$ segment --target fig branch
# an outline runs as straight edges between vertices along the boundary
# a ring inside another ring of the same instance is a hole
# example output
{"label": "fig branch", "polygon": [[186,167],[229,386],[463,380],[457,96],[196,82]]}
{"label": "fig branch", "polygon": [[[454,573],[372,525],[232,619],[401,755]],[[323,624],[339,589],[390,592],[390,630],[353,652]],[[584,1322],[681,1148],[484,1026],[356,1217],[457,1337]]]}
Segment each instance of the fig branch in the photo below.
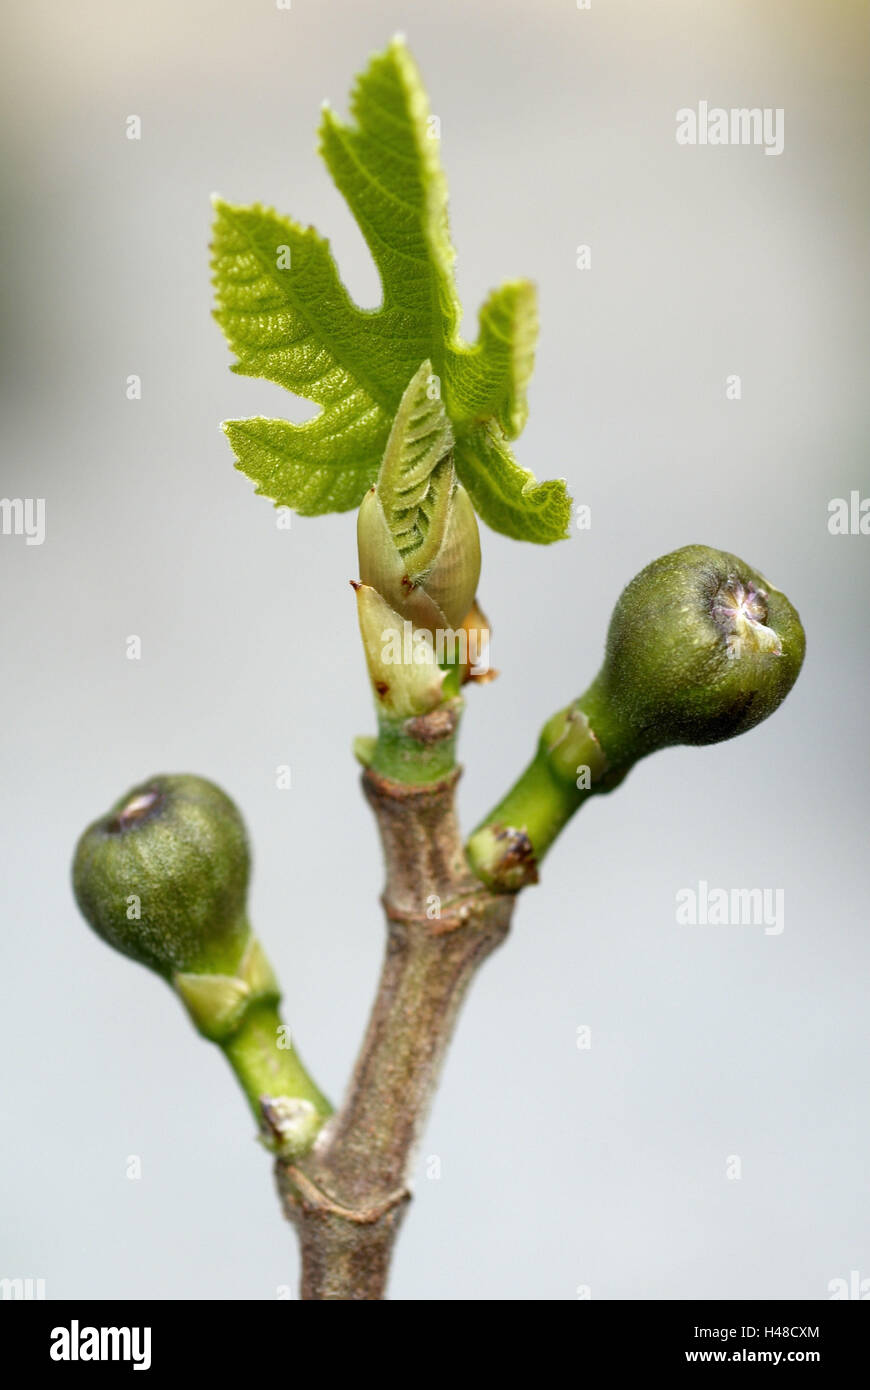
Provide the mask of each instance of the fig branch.
{"label": "fig branch", "polygon": [[387,930],[384,964],[370,1019],[345,1100],[324,1127],[310,1153],[297,1161],[277,1160],[278,1181],[287,1213],[298,1229],[302,1258],[301,1296],[305,1299],[374,1300],[384,1297],[393,1247],[410,1195],[410,1168],[462,1000],[477,969],[508,933],[514,899],[489,893],[466,866],[453,806],[458,769],[436,782],[395,782],[369,770],[363,774],[364,791],[378,822],[386,870],[383,900]]}
{"label": "fig branch", "polygon": [[545,721],[529,765],[464,844],[456,818],[457,747],[466,687],[489,680],[487,621],[476,599],[482,561],[477,515],[507,535],[546,544],[564,536],[571,508],[562,481],[540,483],[514,459],[510,445],[523,428],[536,325],[534,289],[524,280],[500,286],[481,308],[478,342],[461,341],[443,179],[422,84],[406,48],[397,40],[373,60],[354,90],[352,126],[325,110],[320,151],[369,243],[385,291],[378,311],[357,310],[341,283],[327,243],[314,232],[261,207],[237,208],[217,199],[213,252],[218,320],[237,356],[236,371],[273,380],[320,405],[321,413],[304,425],[262,418],[224,423],[239,466],[273,502],[309,516],[358,506],[358,567],[352,582],[378,728],[355,741],[363,788],[377,823],[385,868],[386,951],[379,985],[346,1096],[334,1111],[303,1063],[281,1014],[279,985],[248,919],[249,846],[242,818],[228,795],[201,777],[158,775],[133,788],[83,833],[74,856],[73,887],[81,913],[104,942],[158,974],[174,990],[200,1034],[223,1050],[274,1160],[281,1203],[299,1235],[305,1300],[374,1300],[384,1298],[394,1245],[409,1199],[413,1159],[461,1004],[478,967],[507,937],[519,892],[537,881],[543,860],[582,804],[621,785],[635,762],[669,746],[711,744],[751,730],[776,710],[795,682],[804,657],[804,632],[790,600],[761,574],[730,553],[693,544],[654,561],[630,582],[614,606],[601,668],[584,692]]}

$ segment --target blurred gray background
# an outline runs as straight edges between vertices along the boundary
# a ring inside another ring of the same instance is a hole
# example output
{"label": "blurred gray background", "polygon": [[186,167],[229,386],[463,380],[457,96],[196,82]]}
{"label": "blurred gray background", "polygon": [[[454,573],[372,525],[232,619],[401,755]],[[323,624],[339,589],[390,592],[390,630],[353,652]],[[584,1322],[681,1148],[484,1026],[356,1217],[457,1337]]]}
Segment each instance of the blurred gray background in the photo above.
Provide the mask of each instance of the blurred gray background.
{"label": "blurred gray background", "polygon": [[[288,1015],[304,1056],[334,1099],[341,1094],[370,1002],[382,951],[381,862],[349,743],[373,726],[348,579],[355,574],[354,515],[295,521],[287,533],[232,463],[220,418],[313,413],[274,386],[229,374],[230,355],[209,315],[209,194],[272,204],[328,234],[348,287],[363,305],[378,302],[378,283],[361,238],[314,150],[321,100],[344,112],[351,78],[397,29],[406,33],[439,114],[467,333],[489,288],[524,273],[538,282],[542,328],[528,426],[516,454],[541,477],[565,476],[593,526],[546,550],[485,533],[481,596],[493,622],[497,683],[469,693],[460,806],[469,829],[520,769],[544,716],[579,692],[598,667],[608,615],[622,585],[654,556],[696,540],[738,552],[790,594],[808,628],[808,662],[793,695],[771,722],[729,745],[664,753],[641,765],[617,794],[584,810],[521,903],[512,940],[485,967],[466,1006],[419,1159],[415,1202],[400,1242],[391,1293],[401,1299],[688,1298],[827,1298],[832,1279],[870,1278],[867,1002],[867,589],[870,537],[829,535],[828,500],[870,490],[867,462],[868,17],[864,3],[646,1],[422,3],[201,0],[30,6],[19,0],[6,10],[3,262],[3,496],[46,498],[45,544],[2,536],[2,1194],[0,1276],[45,1278],[47,1296],[272,1299],[296,1279],[295,1237],[279,1216],[268,1163],[221,1055],[196,1038],[170,990],[93,938],[73,906],[67,869],[78,832],[129,786],[155,771],[194,771],[218,780],[241,804],[256,850],[252,916],[285,985]],[[784,108],[786,149],[678,147],[674,112],[698,104]],[[702,879],[714,886],[784,888],[786,928],[676,926],[675,892]],[[725,377],[742,376],[743,400],[725,400]],[[275,766],[290,763],[293,790],[276,790]],[[129,374],[142,376],[142,400],[124,398]],[[141,116],[142,141],[125,138],[127,115]],[[577,245],[592,246],[592,269],[575,268]],[[128,635],[142,637],[142,660],[126,659]],[[142,1159],[141,1180],[126,1178],[128,1155]]]}

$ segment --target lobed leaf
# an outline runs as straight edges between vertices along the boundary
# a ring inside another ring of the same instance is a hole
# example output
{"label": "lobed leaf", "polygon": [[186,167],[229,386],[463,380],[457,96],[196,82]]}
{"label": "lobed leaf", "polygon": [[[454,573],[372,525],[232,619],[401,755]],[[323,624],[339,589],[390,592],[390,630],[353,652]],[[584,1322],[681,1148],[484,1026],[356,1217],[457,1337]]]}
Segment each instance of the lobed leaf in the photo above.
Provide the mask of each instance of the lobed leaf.
{"label": "lobed leaf", "polygon": [[359,309],[343,286],[327,242],[315,232],[258,205],[238,208],[217,199],[212,256],[217,302],[215,316],[237,358],[235,372],[266,378],[321,406],[320,415],[304,425],[259,418],[224,423],[240,468],[255,482],[257,491],[308,516],[358,506],[377,473],[403,393],[422,363],[431,363],[455,437],[455,469],[483,519],[493,528],[520,539],[548,542],[564,537],[570,520],[570,502],[563,481],[540,483],[515,461],[508,444],[524,427],[537,328],[535,287],[525,281],[508,282],[490,295],[480,310],[478,342],[469,345],[458,336],[461,311],[453,275],[454,252],[448,232],[446,187],[422,82],[409,54],[398,38],[358,78],[351,97],[351,125],[326,108],[320,128],[320,150],[333,178],[359,224],[381,277],[382,301],[376,311]]}

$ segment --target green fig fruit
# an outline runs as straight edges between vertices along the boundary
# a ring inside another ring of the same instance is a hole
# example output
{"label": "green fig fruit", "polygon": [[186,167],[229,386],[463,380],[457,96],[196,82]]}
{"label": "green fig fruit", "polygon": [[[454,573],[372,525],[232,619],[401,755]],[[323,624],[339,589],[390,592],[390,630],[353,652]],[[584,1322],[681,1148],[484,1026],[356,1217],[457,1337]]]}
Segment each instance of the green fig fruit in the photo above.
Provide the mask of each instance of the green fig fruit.
{"label": "green fig fruit", "polygon": [[704,745],[728,739],[751,729],[775,711],[794,685],[805,655],[805,638],[798,614],[785,595],[757,571],[732,554],[693,544],[653,561],[629,583],[616,604],[609,627],[604,662],[598,678],[580,704],[611,763],[625,763],[659,748],[677,744]]}
{"label": "green fig fruit", "polygon": [[798,614],[787,598],[758,572],[730,553],[696,545],[682,548],[653,562],[631,581],[618,600],[610,622],[602,670],[584,694],[546,721],[533,759],[512,788],[471,836],[467,848],[468,859],[478,876],[491,888],[511,893],[536,880],[538,864],[566,823],[588,797],[615,790],[638,759],[673,744],[705,745],[728,739],[753,728],[777,709],[795,683],[805,655],[805,638]]}
{"label": "green fig fruit", "polygon": [[78,843],[73,866],[73,887],[80,911],[97,934],[114,948],[170,980],[177,971],[233,976],[243,956],[251,933],[245,909],[251,859],[244,824],[234,803],[213,783],[192,775],[158,775],[135,787],[85,830]]}

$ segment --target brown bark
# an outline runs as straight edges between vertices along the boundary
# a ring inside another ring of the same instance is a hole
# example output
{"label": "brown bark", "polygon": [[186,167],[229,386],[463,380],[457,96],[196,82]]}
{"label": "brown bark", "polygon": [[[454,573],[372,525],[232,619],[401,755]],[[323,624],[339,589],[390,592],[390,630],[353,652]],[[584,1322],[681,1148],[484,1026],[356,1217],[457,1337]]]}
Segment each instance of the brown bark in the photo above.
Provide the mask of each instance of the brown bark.
{"label": "brown bark", "polygon": [[302,1254],[302,1295],[303,1299],[376,1300],[384,1297],[393,1245],[409,1198],[408,1174],[462,1000],[477,967],[508,933],[514,897],[490,894],[468,868],[453,806],[458,770],[440,782],[418,786],[389,781],[368,769],[362,783],[379,825],[386,869],[383,901],[389,933],[379,988],[344,1104],[325,1126],[311,1152],[295,1164],[279,1159],[276,1173],[286,1213],[298,1229]]}

